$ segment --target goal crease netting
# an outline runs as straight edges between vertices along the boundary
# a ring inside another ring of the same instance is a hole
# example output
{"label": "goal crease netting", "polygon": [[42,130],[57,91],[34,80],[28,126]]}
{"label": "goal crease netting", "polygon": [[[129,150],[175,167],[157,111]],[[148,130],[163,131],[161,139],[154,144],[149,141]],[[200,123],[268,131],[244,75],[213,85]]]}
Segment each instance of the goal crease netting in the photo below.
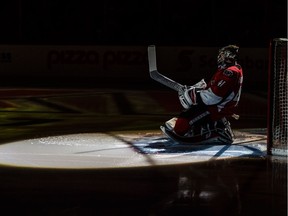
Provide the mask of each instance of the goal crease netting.
{"label": "goal crease netting", "polygon": [[268,131],[267,148],[267,154],[272,155],[287,156],[287,148],[288,126],[288,81],[287,66],[288,62],[287,57],[287,46],[288,38],[276,38],[271,41],[270,47],[269,58],[269,75],[268,79],[269,84],[268,95],[268,123],[267,127]]}

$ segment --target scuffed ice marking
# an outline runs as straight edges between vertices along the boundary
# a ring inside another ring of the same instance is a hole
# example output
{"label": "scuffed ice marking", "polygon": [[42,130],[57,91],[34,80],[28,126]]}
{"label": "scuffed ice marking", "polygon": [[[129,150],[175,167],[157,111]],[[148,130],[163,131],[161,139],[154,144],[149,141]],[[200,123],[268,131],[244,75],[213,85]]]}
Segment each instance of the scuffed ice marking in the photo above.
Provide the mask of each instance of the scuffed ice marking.
{"label": "scuffed ice marking", "polygon": [[99,147],[99,145],[114,144],[114,146],[119,147],[127,147],[126,143],[121,142],[113,137],[108,136],[110,135],[104,134],[99,134],[101,133],[97,134],[78,134],[58,136],[53,136],[45,137],[34,139],[30,139],[29,141],[31,145],[55,145],[60,146],[81,147]]}

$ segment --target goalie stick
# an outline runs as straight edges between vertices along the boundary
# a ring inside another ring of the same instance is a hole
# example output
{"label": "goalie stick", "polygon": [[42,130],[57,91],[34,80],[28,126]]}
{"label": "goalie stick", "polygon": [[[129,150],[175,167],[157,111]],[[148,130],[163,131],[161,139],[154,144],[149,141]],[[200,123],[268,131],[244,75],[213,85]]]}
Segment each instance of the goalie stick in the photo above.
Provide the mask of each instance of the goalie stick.
{"label": "goalie stick", "polygon": [[157,68],[156,53],[156,49],[155,45],[152,45],[148,46],[148,59],[149,67],[150,77],[160,83],[168,87],[177,91],[183,91],[184,88],[186,88],[182,85],[167,77],[158,72]]}

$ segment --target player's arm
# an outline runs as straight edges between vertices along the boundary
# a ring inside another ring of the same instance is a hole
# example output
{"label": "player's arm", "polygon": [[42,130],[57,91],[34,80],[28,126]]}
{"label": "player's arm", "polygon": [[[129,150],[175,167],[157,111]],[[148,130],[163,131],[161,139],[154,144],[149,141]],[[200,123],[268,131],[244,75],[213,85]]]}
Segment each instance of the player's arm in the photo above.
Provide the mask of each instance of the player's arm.
{"label": "player's arm", "polygon": [[209,105],[215,105],[219,103],[223,100],[223,98],[227,97],[233,88],[235,84],[235,76],[234,71],[230,70],[226,70],[214,77],[213,83],[208,89],[204,90],[199,93],[202,100],[204,104]]}

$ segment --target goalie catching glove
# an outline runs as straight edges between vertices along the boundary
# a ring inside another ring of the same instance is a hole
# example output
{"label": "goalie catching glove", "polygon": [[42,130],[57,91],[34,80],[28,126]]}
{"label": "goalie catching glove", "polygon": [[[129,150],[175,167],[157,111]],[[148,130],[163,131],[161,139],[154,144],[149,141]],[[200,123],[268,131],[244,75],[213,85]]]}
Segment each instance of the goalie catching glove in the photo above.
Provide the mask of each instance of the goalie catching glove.
{"label": "goalie catching glove", "polygon": [[197,99],[198,101],[200,96],[198,93],[199,90],[201,90],[205,89],[207,85],[206,84],[203,78],[201,81],[192,86],[185,86],[179,91],[178,92],[178,96],[181,104],[185,109],[189,109],[192,105],[197,105]]}

